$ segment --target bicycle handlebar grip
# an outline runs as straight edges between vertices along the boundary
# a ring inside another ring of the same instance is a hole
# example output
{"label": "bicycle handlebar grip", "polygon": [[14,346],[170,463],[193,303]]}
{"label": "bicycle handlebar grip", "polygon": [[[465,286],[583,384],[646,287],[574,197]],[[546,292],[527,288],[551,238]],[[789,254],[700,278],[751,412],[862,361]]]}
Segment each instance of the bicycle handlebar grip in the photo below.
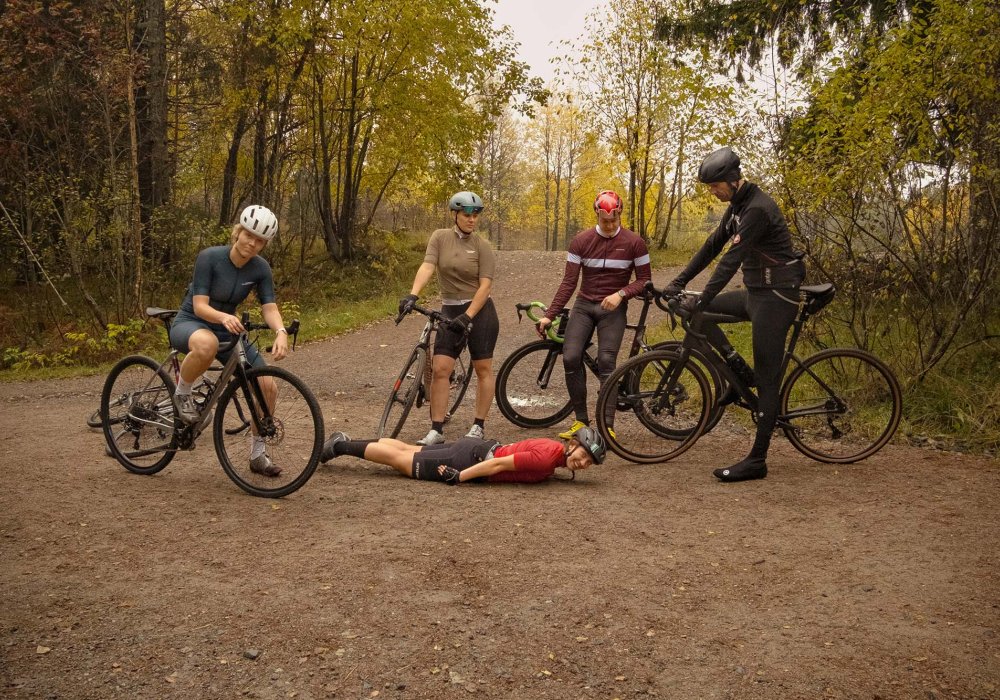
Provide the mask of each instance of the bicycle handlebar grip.
{"label": "bicycle handlebar grip", "polygon": [[536,323],[540,322],[541,317],[536,315],[533,310],[537,308],[543,311],[547,310],[547,306],[540,302],[533,301],[527,304],[518,304],[517,308],[525,311],[529,319]]}

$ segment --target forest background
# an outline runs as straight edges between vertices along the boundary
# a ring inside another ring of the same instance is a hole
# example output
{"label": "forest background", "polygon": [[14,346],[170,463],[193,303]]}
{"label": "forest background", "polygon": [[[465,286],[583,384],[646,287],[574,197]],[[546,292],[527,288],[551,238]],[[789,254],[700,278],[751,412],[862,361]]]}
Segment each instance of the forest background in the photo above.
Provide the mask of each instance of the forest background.
{"label": "forest background", "polygon": [[811,344],[868,347],[890,363],[905,387],[906,425],[900,437],[994,452],[1000,447],[1000,384],[997,311],[1000,34],[999,0],[662,0],[607,0],[587,20],[592,30],[566,46],[553,80],[543,84],[519,58],[511,31],[495,29],[490,2],[386,0],[0,0],[0,254],[7,262],[0,272],[0,377],[41,376],[92,369],[133,350],[163,347],[162,331],[142,321],[142,308],[179,304],[198,249],[224,242],[242,206],[262,202],[279,214],[280,233],[264,254],[274,268],[285,317],[302,317],[311,337],[327,336],[387,315],[408,286],[430,230],[451,224],[444,205],[453,190],[473,189],[487,202],[480,228],[498,249],[563,249],[574,232],[592,223],[591,203],[598,190],[612,187],[625,195],[625,222],[649,241],[656,265],[681,264],[712,229],[723,211],[694,180],[700,157],[723,144],[741,153],[746,174],[778,199],[809,262],[809,282],[834,281],[838,300],[811,324]]}

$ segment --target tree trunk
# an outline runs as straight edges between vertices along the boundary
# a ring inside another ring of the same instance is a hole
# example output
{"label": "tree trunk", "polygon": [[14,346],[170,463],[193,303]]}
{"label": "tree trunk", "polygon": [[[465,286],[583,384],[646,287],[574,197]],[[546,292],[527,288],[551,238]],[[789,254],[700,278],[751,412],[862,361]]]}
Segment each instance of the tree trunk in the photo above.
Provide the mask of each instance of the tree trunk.
{"label": "tree trunk", "polygon": [[[136,0],[137,21],[132,41],[139,70],[135,87],[135,105],[138,155],[138,175],[140,222],[148,235],[155,210],[170,200],[171,178],[167,144],[167,68],[164,0]],[[152,243],[152,238],[147,236],[148,243]]]}

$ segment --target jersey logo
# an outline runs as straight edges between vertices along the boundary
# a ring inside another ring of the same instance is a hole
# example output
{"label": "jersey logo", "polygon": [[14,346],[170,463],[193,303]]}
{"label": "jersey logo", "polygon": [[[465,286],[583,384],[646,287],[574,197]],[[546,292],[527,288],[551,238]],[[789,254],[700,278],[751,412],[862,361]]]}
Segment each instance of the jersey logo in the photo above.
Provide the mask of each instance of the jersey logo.
{"label": "jersey logo", "polygon": [[240,286],[246,286],[254,284],[254,282],[252,281],[247,281],[249,282],[245,282]]}

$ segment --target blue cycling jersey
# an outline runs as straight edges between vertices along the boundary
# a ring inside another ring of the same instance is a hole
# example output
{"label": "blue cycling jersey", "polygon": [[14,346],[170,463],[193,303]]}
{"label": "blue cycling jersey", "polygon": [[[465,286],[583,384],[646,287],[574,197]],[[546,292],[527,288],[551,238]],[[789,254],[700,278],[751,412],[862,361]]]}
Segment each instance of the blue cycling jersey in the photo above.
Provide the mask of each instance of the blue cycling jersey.
{"label": "blue cycling jersey", "polygon": [[261,305],[276,302],[272,272],[268,262],[259,256],[254,256],[241,269],[235,266],[229,256],[230,246],[216,246],[202,250],[197,257],[192,281],[180,309],[194,316],[193,295],[207,295],[211,308],[233,315],[239,305],[254,289]]}

